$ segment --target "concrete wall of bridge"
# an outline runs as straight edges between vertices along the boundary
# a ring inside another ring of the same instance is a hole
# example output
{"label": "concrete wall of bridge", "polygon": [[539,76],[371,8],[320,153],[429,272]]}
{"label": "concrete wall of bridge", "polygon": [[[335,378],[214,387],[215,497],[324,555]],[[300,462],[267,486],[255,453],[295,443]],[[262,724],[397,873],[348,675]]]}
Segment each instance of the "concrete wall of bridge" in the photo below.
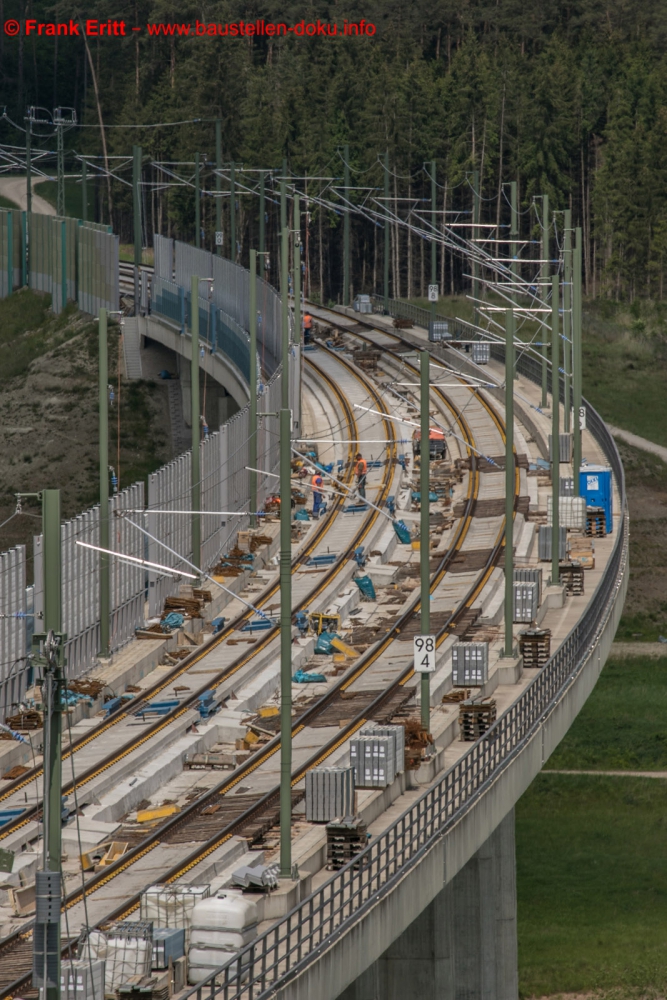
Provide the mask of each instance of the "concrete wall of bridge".
{"label": "concrete wall of bridge", "polygon": [[[182,335],[179,328],[165,321],[151,316],[138,318],[140,336],[154,340],[175,352],[182,360],[182,372],[188,386],[187,394],[189,397],[189,389],[191,349],[191,340],[189,331]],[[217,352],[213,354],[205,348],[204,355],[199,360],[201,370],[207,372],[209,376],[225,389],[232,398],[240,409],[249,402],[249,389],[246,381],[233,363]],[[188,412],[188,398],[184,398],[184,411]]]}

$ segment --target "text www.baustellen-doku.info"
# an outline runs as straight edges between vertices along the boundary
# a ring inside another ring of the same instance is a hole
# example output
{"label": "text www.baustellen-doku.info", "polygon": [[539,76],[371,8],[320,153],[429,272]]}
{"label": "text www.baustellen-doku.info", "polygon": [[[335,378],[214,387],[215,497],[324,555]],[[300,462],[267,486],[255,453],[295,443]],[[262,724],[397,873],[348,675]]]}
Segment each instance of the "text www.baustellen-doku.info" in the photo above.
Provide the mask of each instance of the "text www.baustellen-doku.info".
{"label": "text www.baustellen-doku.info", "polygon": [[9,36],[47,36],[127,37],[135,33],[144,33],[150,36],[175,37],[278,37],[283,36],[343,38],[363,36],[372,37],[376,32],[375,24],[362,20],[355,22],[344,20],[340,22],[301,21],[291,25],[281,22],[268,22],[263,20],[228,22],[201,22],[197,20],[193,23],[154,22],[134,27],[123,20],[104,20],[91,19],[56,22],[42,22],[35,19],[18,20],[10,19],[4,21],[4,33]]}

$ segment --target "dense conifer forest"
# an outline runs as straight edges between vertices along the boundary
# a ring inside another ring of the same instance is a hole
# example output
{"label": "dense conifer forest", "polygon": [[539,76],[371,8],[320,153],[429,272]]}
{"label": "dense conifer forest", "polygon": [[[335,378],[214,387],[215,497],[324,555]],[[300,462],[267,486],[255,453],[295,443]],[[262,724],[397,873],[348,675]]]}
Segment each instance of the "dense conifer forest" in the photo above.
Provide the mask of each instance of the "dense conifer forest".
{"label": "dense conifer forest", "polygon": [[[237,256],[246,263],[248,247],[257,244],[258,198],[240,189],[256,187],[258,167],[279,171],[284,156],[302,192],[327,190],[327,177],[343,178],[342,146],[349,143],[353,201],[363,202],[382,197],[383,167],[378,157],[388,150],[392,198],[402,214],[431,196],[426,162],[437,161],[439,211],[470,213],[473,171],[481,175],[482,221],[508,222],[507,181],[518,180],[522,237],[538,236],[539,195],[548,194],[558,233],[563,209],[571,206],[574,224],[583,226],[587,294],[621,299],[664,298],[667,263],[667,6],[660,0],[424,0],[356,0],[352,3],[215,0],[202,6],[170,0],[94,1],[85,10],[45,0],[1,0],[0,19],[52,21],[125,19],[127,37],[0,36],[2,99],[9,120],[21,126],[28,105],[73,107],[84,126],[67,132],[68,169],[77,170],[73,152],[103,156],[100,122],[104,125],[107,161],[124,180],[132,179],[126,163],[111,158],[131,153],[132,142],[143,145],[145,228],[187,239],[194,238],[194,199],[191,187],[155,188],[166,176],[153,161],[180,163],[174,172],[191,178],[195,151],[208,158],[201,174],[204,191],[215,189],[210,167],[215,155],[215,118],[222,120],[223,160],[238,164]],[[374,36],[150,37],[146,25],[161,22],[224,24],[261,20],[289,24],[360,22],[362,18],[376,27]],[[340,294],[341,215],[311,204],[308,227],[312,291],[327,300]],[[398,226],[392,233],[392,295],[413,297],[423,294],[430,275],[430,254],[423,241]],[[352,223],[353,274],[359,290],[381,290],[383,231],[359,215]],[[124,241],[132,241],[131,191],[124,183],[96,182],[96,217],[112,222]],[[458,291],[468,285],[459,263],[445,251],[437,259],[443,291]],[[205,244],[211,246],[216,222],[213,197],[203,196]],[[2,141],[22,146],[23,136],[7,119],[2,126]],[[268,201],[268,247],[275,246],[277,221],[274,202]],[[111,126],[192,121],[199,123],[138,130]]]}

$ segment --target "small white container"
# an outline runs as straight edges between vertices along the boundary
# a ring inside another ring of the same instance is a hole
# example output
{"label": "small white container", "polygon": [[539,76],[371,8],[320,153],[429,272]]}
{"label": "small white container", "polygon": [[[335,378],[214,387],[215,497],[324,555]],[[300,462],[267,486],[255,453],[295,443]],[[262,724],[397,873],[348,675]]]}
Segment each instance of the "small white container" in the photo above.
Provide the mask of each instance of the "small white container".
{"label": "small white container", "polygon": [[196,985],[210,976],[215,970],[228,961],[257,936],[258,912],[255,902],[239,894],[225,893],[217,896],[200,900],[193,909],[191,915],[190,945],[188,953],[188,978],[191,985]]}

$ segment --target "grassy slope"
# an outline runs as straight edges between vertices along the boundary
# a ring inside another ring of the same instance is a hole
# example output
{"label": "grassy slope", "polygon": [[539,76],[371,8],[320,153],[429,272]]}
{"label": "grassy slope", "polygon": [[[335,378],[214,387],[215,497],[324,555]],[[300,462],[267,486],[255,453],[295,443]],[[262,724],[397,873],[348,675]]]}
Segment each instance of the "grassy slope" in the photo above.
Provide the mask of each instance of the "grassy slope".
{"label": "grassy slope", "polygon": [[[70,217],[82,219],[83,198],[81,182],[71,179],[65,179],[65,214]],[[57,204],[57,182],[53,180],[37,181],[33,187],[34,193],[39,195],[56,208]],[[88,187],[88,219],[94,219],[94,195],[93,186],[91,182]]]}
{"label": "grassy slope", "polygon": [[[25,290],[0,301],[0,441],[0,524],[15,510],[14,493],[36,491],[46,486],[61,489],[63,517],[73,517],[97,501],[99,482],[97,450],[98,425],[97,378],[98,336],[96,323],[70,305],[58,318],[50,312],[48,297]],[[118,327],[112,324],[109,331],[109,372],[117,397],[110,413],[110,462],[120,473],[122,488],[144,477],[171,457],[168,410],[165,385],[145,381],[121,382],[120,401],[120,463],[117,448],[118,363],[119,343]],[[30,545],[35,522],[27,515],[12,519],[0,532],[0,552],[18,543]]]}
{"label": "grassy slope", "polygon": [[665,659],[638,658],[610,660],[604,669],[593,693],[574,722],[566,737],[549,760],[547,767],[564,769],[643,770],[667,770],[667,646]]}
{"label": "grassy slope", "polygon": [[522,997],[552,995],[561,991],[613,990],[616,998],[667,988],[667,964],[664,942],[667,919],[667,857],[664,846],[667,823],[667,782],[645,779],[552,775],[541,774],[517,805],[517,874],[520,987]]}
{"label": "grassy slope", "polygon": [[584,392],[606,420],[662,445],[667,445],[667,413],[664,406],[667,383],[667,311],[662,303],[636,303],[632,306],[602,301],[587,306],[584,319]]}
{"label": "grassy slope", "polygon": [[625,470],[630,517],[630,579],[624,612],[615,638],[620,641],[657,641],[660,635],[667,636],[667,465],[654,455],[632,448],[619,440],[618,444]]}
{"label": "grassy slope", "polygon": [[[544,770],[517,804],[517,884],[521,996],[528,997],[597,990],[615,1000],[666,995],[667,971],[664,938],[667,921],[667,855],[663,849],[667,827],[667,779],[555,774]],[[572,770],[667,770],[667,654],[664,660],[641,658],[608,661],[590,698],[546,767]]]}

